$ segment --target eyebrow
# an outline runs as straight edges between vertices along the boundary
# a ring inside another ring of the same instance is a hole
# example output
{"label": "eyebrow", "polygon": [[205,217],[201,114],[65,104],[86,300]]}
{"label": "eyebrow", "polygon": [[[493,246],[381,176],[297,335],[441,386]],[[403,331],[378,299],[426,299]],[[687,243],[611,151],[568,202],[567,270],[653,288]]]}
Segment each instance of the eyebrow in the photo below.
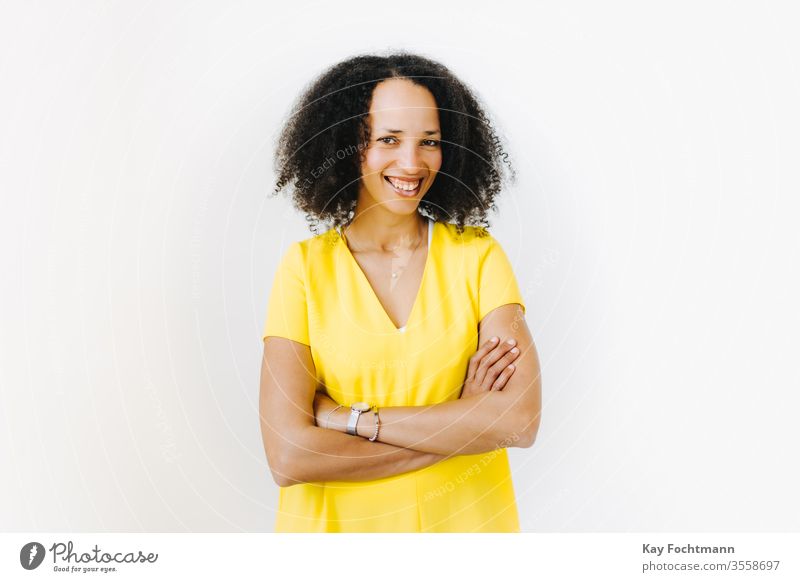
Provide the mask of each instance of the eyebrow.
{"label": "eyebrow", "polygon": [[[382,128],[381,127],[380,131],[391,133],[404,133],[403,130],[396,129]],[[432,135],[441,133],[440,130],[428,130],[423,132],[426,135]]]}

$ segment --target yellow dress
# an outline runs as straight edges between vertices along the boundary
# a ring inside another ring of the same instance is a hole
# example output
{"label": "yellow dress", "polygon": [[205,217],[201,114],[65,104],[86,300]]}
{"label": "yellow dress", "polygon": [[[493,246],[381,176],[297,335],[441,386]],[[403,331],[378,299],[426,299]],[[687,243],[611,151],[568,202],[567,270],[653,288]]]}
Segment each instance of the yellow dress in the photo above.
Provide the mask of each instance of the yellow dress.
{"label": "yellow dress", "polygon": [[[487,313],[503,304],[516,303],[525,306],[507,256],[497,241],[485,229],[467,226],[460,236],[453,224],[429,221],[429,248],[420,287],[406,326],[398,328],[391,321],[341,235],[335,229],[290,245],[280,261],[270,295],[263,337],[281,336],[310,346],[319,382],[327,387],[329,396],[346,407],[360,400],[382,407],[427,405],[458,399],[466,374],[469,359],[478,348],[478,324]],[[419,470],[367,482],[330,481],[281,487],[275,532],[519,532],[517,509],[506,448],[485,453],[457,456]]]}

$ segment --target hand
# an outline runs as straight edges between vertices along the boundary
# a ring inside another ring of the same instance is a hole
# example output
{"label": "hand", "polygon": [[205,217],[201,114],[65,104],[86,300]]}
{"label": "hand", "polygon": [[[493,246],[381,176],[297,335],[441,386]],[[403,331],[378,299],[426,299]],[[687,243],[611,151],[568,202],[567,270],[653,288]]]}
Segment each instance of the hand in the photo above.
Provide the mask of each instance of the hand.
{"label": "hand", "polygon": [[511,363],[519,356],[519,351],[514,340],[509,340],[514,343],[499,342],[499,338],[492,338],[486,342],[470,359],[466,378],[460,398],[464,398],[484,393],[492,390],[499,391],[503,389],[515,370],[515,366]]}

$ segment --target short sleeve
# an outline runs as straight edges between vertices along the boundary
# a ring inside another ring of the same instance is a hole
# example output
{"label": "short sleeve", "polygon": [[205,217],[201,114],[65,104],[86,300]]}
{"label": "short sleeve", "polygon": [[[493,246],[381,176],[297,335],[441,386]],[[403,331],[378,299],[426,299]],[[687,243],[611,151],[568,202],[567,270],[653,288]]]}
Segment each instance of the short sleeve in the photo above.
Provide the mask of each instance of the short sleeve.
{"label": "short sleeve", "polygon": [[277,269],[270,294],[265,325],[262,340],[269,336],[277,336],[286,338],[309,346],[308,311],[303,253],[300,243],[294,242],[290,246],[282,258]]}
{"label": "short sleeve", "polygon": [[479,274],[479,322],[491,311],[505,304],[519,303],[525,313],[526,309],[519,287],[510,262],[502,247],[494,238],[490,237],[487,251],[482,257]]}

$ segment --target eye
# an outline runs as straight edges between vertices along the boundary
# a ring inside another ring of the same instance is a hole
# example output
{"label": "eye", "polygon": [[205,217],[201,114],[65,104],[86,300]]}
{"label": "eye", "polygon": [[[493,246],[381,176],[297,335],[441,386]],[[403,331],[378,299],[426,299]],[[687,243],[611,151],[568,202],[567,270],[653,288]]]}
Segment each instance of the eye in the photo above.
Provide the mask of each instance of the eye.
{"label": "eye", "polygon": [[440,145],[440,141],[436,140],[429,139],[427,140],[423,140],[423,145],[431,147],[437,147]]}
{"label": "eye", "polygon": [[387,144],[389,144],[389,142],[384,140],[392,140],[397,141],[395,137],[389,136],[386,137],[378,138],[376,141]]}

